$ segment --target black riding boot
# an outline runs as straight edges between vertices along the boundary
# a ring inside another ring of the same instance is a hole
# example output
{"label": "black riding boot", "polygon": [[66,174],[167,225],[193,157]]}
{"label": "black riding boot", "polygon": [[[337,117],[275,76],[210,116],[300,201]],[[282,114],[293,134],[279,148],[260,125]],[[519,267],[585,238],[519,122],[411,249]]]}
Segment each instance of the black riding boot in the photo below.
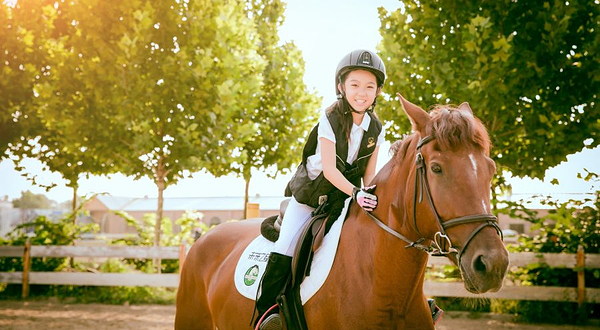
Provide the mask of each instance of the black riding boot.
{"label": "black riding boot", "polygon": [[[273,252],[272,252],[269,257],[265,272],[261,281],[259,288],[259,295],[255,307],[258,312],[258,315],[255,321],[254,327],[265,312],[276,303],[276,299],[283,289],[288,279],[291,272],[291,265],[292,257]],[[274,320],[275,322],[281,324],[281,320]],[[265,325],[267,324],[263,321]]]}

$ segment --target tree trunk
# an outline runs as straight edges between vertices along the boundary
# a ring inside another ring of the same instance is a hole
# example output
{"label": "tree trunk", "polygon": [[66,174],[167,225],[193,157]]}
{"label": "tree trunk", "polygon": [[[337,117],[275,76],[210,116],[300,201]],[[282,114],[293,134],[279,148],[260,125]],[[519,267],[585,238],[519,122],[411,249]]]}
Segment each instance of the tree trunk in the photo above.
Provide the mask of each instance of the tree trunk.
{"label": "tree trunk", "polygon": [[245,191],[244,206],[243,219],[247,219],[247,205],[249,201],[249,192],[250,178],[252,178],[248,175],[249,176],[244,175],[245,183],[246,183],[245,187]]}
{"label": "tree trunk", "polygon": [[[73,192],[72,209],[72,210],[74,214],[77,208],[77,190],[78,186],[76,184],[73,188]],[[76,218],[75,213],[74,215],[73,221],[75,224]]]}
{"label": "tree trunk", "polygon": [[[158,166],[156,169],[156,183],[158,190],[158,203],[157,207],[155,227],[154,246],[160,246],[161,226],[163,215],[163,193],[165,189],[165,179],[166,173],[164,169],[163,160],[162,158],[159,158]],[[154,264],[159,274],[161,273],[161,259],[154,259]]]}
{"label": "tree trunk", "polygon": [[163,216],[163,202],[164,182],[164,178],[160,178],[157,182],[158,192],[158,201],[157,210],[156,214],[157,214],[155,225],[155,229],[154,246],[160,246],[161,227],[161,223]]}
{"label": "tree trunk", "polygon": [[[72,211],[72,220],[73,224],[76,224],[77,218],[77,212],[76,214],[77,206],[77,192],[78,186],[77,184],[72,187],[73,189]],[[69,260],[70,267],[73,269],[75,268],[74,257],[71,257]],[[72,243],[73,247],[75,245],[75,241],[73,241]]]}

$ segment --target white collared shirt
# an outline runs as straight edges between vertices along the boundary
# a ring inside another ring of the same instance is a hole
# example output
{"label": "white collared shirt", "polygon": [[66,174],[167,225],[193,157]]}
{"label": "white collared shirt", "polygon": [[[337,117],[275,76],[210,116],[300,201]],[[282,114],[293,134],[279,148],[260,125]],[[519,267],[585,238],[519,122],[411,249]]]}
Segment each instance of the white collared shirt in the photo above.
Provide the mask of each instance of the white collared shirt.
{"label": "white collared shirt", "polygon": [[[321,143],[320,138],[325,138],[331,141],[335,144],[336,140],[333,130],[325,112],[320,116],[319,122],[316,151],[314,155],[308,157],[306,166],[309,177],[312,180],[318,177],[323,170],[321,155]],[[347,161],[350,165],[356,160],[364,132],[368,131],[371,120],[370,116],[367,113],[363,118],[362,122],[359,126],[353,123],[348,144],[348,152]],[[378,137],[376,146],[378,146],[384,142],[385,130],[382,126],[382,130]]]}

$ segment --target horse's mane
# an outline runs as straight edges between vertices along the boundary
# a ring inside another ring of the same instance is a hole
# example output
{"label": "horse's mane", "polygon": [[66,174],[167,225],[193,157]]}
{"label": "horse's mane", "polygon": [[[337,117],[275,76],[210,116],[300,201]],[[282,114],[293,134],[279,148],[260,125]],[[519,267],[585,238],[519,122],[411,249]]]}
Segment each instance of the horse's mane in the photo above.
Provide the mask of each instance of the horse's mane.
{"label": "horse's mane", "polygon": [[[430,111],[431,121],[426,129],[426,134],[435,136],[439,147],[443,150],[450,150],[454,151],[462,147],[469,147],[481,150],[487,155],[489,155],[491,144],[489,136],[485,127],[481,121],[468,112],[459,110],[457,107],[448,105],[437,105]],[[403,157],[411,141],[415,135],[413,134],[402,140],[397,141],[391,146],[390,151],[392,158]]]}

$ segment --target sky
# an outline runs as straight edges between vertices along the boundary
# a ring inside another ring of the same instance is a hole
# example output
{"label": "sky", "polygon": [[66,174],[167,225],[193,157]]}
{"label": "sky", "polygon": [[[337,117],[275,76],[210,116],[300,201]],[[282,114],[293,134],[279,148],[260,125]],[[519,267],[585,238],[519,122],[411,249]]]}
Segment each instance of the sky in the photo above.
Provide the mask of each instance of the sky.
{"label": "sky", "polygon": [[[284,23],[278,34],[283,42],[292,41],[302,52],[306,65],[305,82],[310,90],[315,90],[323,99],[322,110],[335,100],[334,79],[335,69],[339,60],[346,54],[355,49],[367,49],[375,51],[377,44],[382,40],[378,30],[380,26],[377,7],[385,7],[389,12],[400,8],[401,3],[397,0],[382,0],[378,1],[362,0],[289,0],[286,7]],[[596,173],[600,173],[600,148],[586,150],[568,157],[568,161],[548,170],[545,181],[526,179],[511,178],[509,182],[513,185],[513,196],[517,199],[521,196],[525,197],[531,194],[551,194],[557,197],[577,197],[590,192],[591,185],[576,179],[576,175],[585,168]],[[37,181],[48,184],[53,182],[59,185],[47,192],[42,188],[33,186],[15,170],[11,160],[6,160],[0,163],[0,199],[7,195],[9,200],[20,197],[21,191],[30,190],[35,193],[43,193],[55,201],[62,202],[72,198],[73,191],[64,185],[64,181],[59,174],[42,171],[42,166],[38,161],[29,160],[24,163],[26,172],[37,176]],[[209,174],[200,172],[165,189],[165,197],[243,196],[245,184],[243,179],[233,175],[217,178]],[[107,176],[95,176],[80,179],[79,194],[108,193],[114,196],[141,197],[157,197],[157,189],[153,182],[146,178],[137,181],[119,174]],[[276,179],[269,179],[265,174],[254,170],[249,191],[250,195],[275,196],[282,196],[286,185],[293,174],[278,175]],[[378,164],[379,169],[389,160],[388,152],[389,142],[381,146]],[[553,178],[559,179],[560,185],[549,184]]]}

